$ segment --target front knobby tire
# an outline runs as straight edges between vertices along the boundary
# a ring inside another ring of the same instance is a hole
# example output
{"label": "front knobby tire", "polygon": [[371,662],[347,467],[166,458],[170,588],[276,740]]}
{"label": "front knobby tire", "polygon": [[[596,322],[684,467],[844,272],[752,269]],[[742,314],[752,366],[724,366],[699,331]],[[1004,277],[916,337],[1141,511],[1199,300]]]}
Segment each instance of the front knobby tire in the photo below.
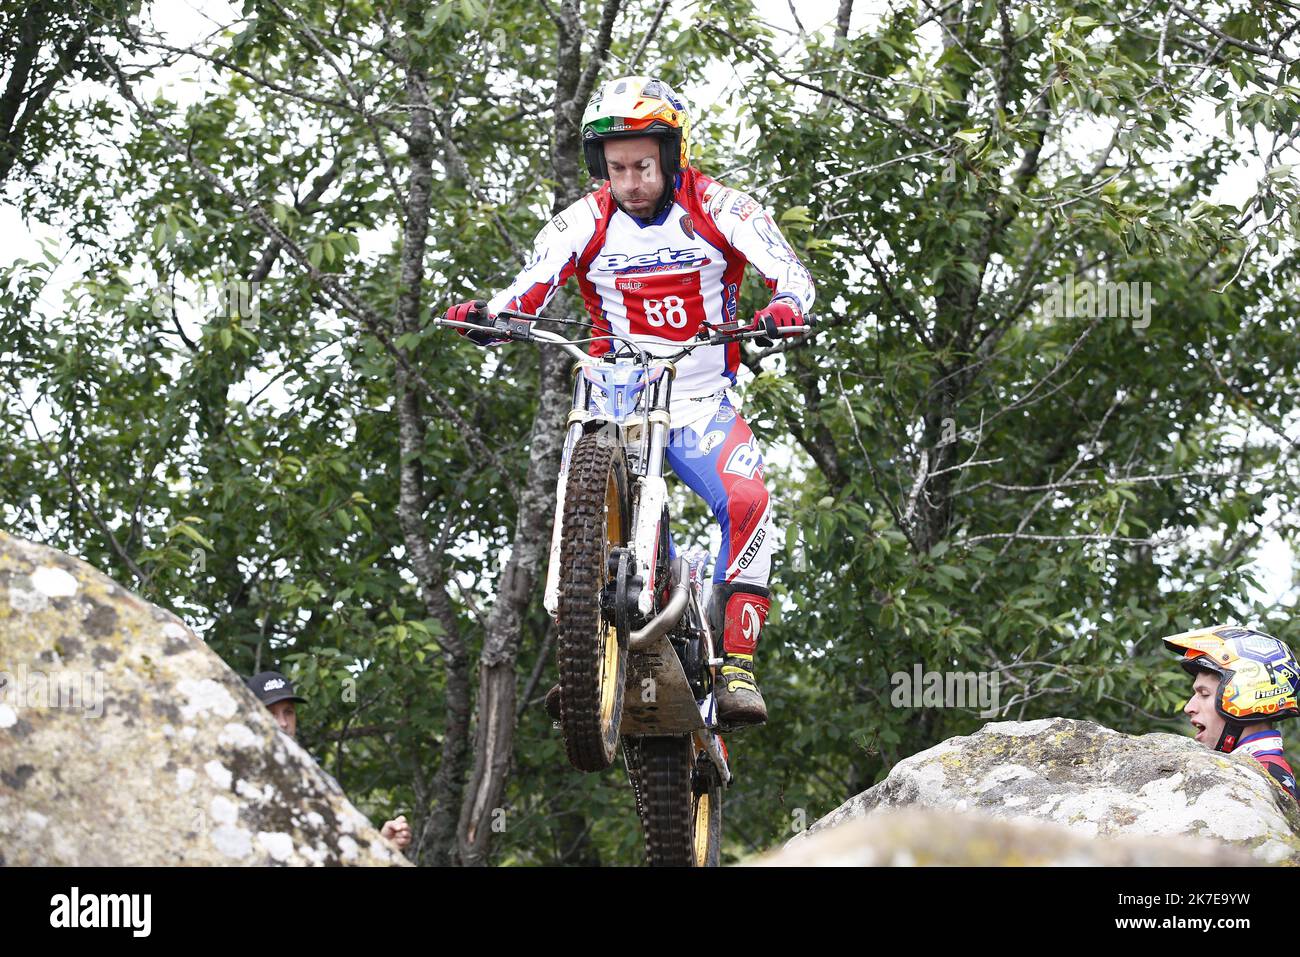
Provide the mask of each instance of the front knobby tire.
{"label": "front knobby tire", "polygon": [[590,772],[604,770],[613,762],[619,739],[628,651],[620,642],[614,622],[601,612],[601,596],[611,576],[608,567],[610,550],[627,544],[630,522],[627,467],[621,445],[605,431],[583,435],[572,449],[567,480],[561,538],[561,561],[557,618],[557,662],[560,680],[561,728],[569,761],[578,770]]}
{"label": "front knobby tire", "polygon": [[704,754],[696,751],[693,736],[679,737],[645,737],[639,742],[636,779],[642,823],[645,832],[646,860],[649,866],[714,867],[720,864],[722,819],[722,786],[715,770]]}

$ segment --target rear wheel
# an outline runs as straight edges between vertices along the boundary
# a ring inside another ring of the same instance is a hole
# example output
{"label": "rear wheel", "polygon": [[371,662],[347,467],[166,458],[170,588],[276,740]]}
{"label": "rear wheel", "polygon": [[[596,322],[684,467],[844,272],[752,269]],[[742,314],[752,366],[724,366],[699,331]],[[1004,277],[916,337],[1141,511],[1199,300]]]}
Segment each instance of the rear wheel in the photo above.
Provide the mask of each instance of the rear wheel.
{"label": "rear wheel", "polygon": [[639,779],[638,802],[645,834],[647,864],[651,866],[718,866],[720,859],[722,814],[722,787],[715,769],[702,752],[696,752],[694,737],[647,737],[641,739],[638,749],[639,768],[634,787]]}
{"label": "rear wheel", "polygon": [[722,820],[722,794],[723,790],[717,770],[704,754],[700,753],[696,759],[692,782],[693,822],[692,854],[693,867],[715,867],[720,865]]}
{"label": "rear wheel", "polygon": [[600,771],[612,764],[618,743],[628,651],[620,642],[614,622],[601,611],[602,595],[610,579],[609,551],[626,544],[629,531],[628,482],[624,454],[615,436],[603,431],[586,434],[575,444],[570,459],[561,536],[561,562],[557,619],[557,662],[560,680],[561,728],[570,762],[581,771]]}

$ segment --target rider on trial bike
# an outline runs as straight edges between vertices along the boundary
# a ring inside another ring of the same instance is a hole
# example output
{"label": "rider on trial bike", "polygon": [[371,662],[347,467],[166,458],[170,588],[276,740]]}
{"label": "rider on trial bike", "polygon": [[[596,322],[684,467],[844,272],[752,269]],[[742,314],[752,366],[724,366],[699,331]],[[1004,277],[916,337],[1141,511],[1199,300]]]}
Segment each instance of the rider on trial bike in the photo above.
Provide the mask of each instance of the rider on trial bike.
{"label": "rider on trial bike", "polygon": [[[538,233],[532,258],[509,287],[490,299],[457,304],[446,312],[447,319],[489,326],[499,310],[539,313],[562,284],[575,275],[595,332],[629,337],[650,354],[667,355],[696,335],[702,325],[735,321],[743,272],[748,262],[756,267],[775,296],[746,326],[775,338],[805,328],[814,297],[813,280],[764,207],[746,194],[726,187],[689,165],[689,121],[684,103],[666,83],[649,77],[621,77],[597,89],[583,116],[582,139],[587,168],[606,183],[557,215]],[[736,412],[726,390],[735,383],[740,357],[739,343],[698,348],[677,362],[672,391],[667,459],[674,472],[708,504],[722,531],[708,613],[712,632],[723,636],[722,680],[715,693],[719,720],[733,726],[764,723],[768,713],[754,676],[754,655],[770,606],[769,578],[774,537],[762,457],[750,428]],[[488,330],[468,333],[471,340],[482,346],[503,342]],[[592,356],[611,349],[607,339],[589,345]]]}

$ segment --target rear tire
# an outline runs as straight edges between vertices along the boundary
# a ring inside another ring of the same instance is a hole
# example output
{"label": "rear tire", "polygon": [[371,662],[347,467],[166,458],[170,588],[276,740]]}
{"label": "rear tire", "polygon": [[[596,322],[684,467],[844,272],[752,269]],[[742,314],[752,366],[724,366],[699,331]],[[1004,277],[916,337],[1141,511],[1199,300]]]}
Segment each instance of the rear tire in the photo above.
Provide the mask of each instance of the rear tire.
{"label": "rear tire", "polygon": [[694,737],[644,737],[639,744],[639,786],[637,790],[646,842],[646,861],[649,866],[717,866],[720,862],[722,815],[722,788],[715,769],[703,753],[696,753]]}
{"label": "rear tire", "polygon": [[560,688],[561,728],[569,760],[576,769],[589,772],[600,771],[612,764],[619,739],[628,651],[619,638],[614,623],[601,610],[601,596],[609,580],[608,559],[611,549],[626,545],[630,523],[627,471],[622,447],[608,431],[584,434],[573,447],[566,486],[562,531],[556,654]]}
{"label": "rear tire", "polygon": [[693,867],[716,867],[720,865],[722,832],[723,790],[717,770],[702,752],[696,757],[692,788],[693,832],[692,837]]}

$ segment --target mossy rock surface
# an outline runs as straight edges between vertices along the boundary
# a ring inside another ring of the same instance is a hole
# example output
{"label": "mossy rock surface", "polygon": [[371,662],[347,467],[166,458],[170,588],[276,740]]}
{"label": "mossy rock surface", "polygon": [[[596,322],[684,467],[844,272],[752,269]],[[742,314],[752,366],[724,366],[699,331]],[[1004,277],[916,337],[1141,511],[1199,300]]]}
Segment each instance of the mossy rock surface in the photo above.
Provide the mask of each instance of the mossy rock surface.
{"label": "mossy rock surface", "polygon": [[0,736],[0,865],[389,865],[409,863],[347,799],[307,753],[282,731],[240,678],[175,616],[137,597],[89,565],[54,550],[0,533]]}
{"label": "mossy rock surface", "polygon": [[1203,838],[1248,853],[1255,863],[1293,865],[1300,862],[1300,807],[1251,756],[1217,754],[1187,737],[1168,734],[1126,735],[1092,722],[1060,718],[988,724],[972,735],[953,738],[901,761],[883,781],[846,802],[789,843],[793,846],[817,833],[887,809],[917,807],[978,814],[985,818],[1030,819],[1060,824],[1084,838],[1136,835]]}
{"label": "mossy rock surface", "polygon": [[918,807],[882,809],[818,831],[749,863],[760,866],[1249,866],[1256,863],[1249,852],[1202,838],[1173,838],[1123,834],[1105,838],[1088,837],[1059,824],[1023,819],[1006,819],[978,813]]}

